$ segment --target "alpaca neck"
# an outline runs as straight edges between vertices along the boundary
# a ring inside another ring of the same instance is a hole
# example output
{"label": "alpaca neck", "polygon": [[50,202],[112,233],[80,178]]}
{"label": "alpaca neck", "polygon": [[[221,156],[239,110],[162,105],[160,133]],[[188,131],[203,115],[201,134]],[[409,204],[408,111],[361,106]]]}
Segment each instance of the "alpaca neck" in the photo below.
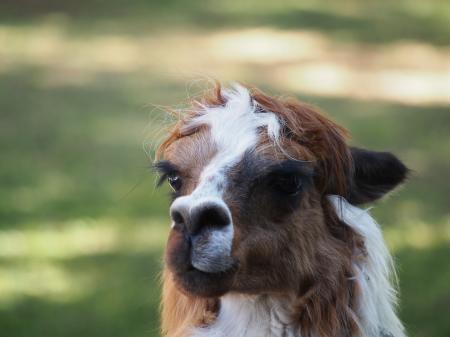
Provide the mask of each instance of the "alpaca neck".
{"label": "alpaca neck", "polygon": [[256,296],[251,296],[235,294],[228,294],[221,298],[220,310],[214,323],[209,326],[195,329],[190,337],[289,337],[295,337],[292,327],[288,325],[287,313],[283,307],[281,301],[266,295]]}
{"label": "alpaca neck", "polygon": [[367,252],[367,258],[362,262],[354,262],[355,276],[355,281],[359,283],[360,293],[357,308],[354,309],[360,321],[361,337],[367,337],[391,336],[394,337],[405,337],[404,327],[398,318],[395,311],[397,299],[396,291],[392,284],[392,278],[395,278],[395,272],[392,258],[387,248],[379,225],[369,213],[368,210],[361,209],[352,205],[344,198],[334,195],[327,196],[335,209],[340,219],[352,228],[363,237],[365,248]]}

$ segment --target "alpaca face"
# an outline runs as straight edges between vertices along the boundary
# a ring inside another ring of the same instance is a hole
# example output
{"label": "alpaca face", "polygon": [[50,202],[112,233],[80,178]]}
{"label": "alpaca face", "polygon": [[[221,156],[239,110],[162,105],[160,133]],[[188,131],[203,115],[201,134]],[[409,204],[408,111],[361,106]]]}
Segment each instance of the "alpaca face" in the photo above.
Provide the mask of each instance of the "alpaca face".
{"label": "alpaca face", "polygon": [[[349,148],[346,144],[343,130],[316,112],[287,103],[283,104],[264,95],[252,96],[247,89],[240,87],[233,91],[222,91],[215,101],[199,106],[197,113],[180,122],[176,134],[164,145],[164,160],[155,165],[174,190],[174,196],[170,211],[172,226],[166,249],[166,263],[179,290],[191,296],[218,297],[228,292],[251,293],[300,294],[306,292],[317,279],[337,276],[352,277],[351,261],[356,249],[364,250],[363,244],[345,224],[337,222],[325,196],[330,193],[343,195],[356,203],[376,199],[403,180],[407,169],[394,157],[385,153],[376,153]],[[357,164],[359,156],[364,158],[362,165]],[[381,171],[390,171],[388,178]]]}
{"label": "alpaca face", "polygon": [[[168,265],[181,289],[191,294],[208,297],[221,295],[229,291],[237,291],[251,293],[267,291],[282,291],[292,286],[298,274],[310,274],[314,258],[314,250],[307,249],[318,243],[318,238],[326,239],[324,220],[321,213],[320,196],[313,184],[313,163],[277,157],[273,150],[258,153],[258,149],[248,150],[231,166],[219,166],[213,159],[221,154],[218,150],[202,152],[211,156],[204,166],[193,168],[199,165],[198,156],[189,156],[193,162],[187,164],[189,159],[171,155],[177,152],[184,152],[188,143],[191,148],[201,149],[208,136],[185,138],[180,144],[174,143],[167,162],[174,169],[168,178],[176,190],[176,196],[169,211],[173,222],[167,246],[166,257]],[[292,275],[290,284],[288,275]],[[201,138],[203,145],[198,143]]]}

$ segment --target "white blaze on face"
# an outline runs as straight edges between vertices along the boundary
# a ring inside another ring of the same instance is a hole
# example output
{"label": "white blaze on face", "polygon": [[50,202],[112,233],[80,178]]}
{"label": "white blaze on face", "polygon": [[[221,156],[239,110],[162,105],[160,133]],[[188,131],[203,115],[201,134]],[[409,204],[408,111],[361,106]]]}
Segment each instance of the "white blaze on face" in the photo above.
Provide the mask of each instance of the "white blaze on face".
{"label": "white blaze on face", "polygon": [[235,85],[233,90],[223,90],[222,94],[226,101],[225,106],[215,107],[204,107],[203,113],[191,121],[192,126],[208,125],[214,142],[217,148],[217,153],[211,161],[204,169],[201,175],[200,182],[196,190],[191,194],[213,194],[220,196],[226,183],[224,177],[228,169],[237,163],[243,156],[245,152],[255,148],[258,141],[259,128],[265,127],[270,138],[277,142],[280,131],[280,124],[278,119],[273,113],[267,112],[256,112],[256,102],[253,101],[248,90],[241,86]]}
{"label": "white blaze on face", "polygon": [[[281,125],[279,120],[273,112],[256,112],[257,103],[252,99],[248,90],[240,85],[235,85],[231,90],[222,90],[222,95],[226,102],[224,106],[209,107],[205,105],[200,114],[189,122],[189,127],[195,127],[208,124],[212,140],[218,151],[201,173],[198,186],[190,195],[177,198],[171,207],[183,207],[191,209],[200,203],[211,202],[223,205],[229,211],[222,198],[224,190],[227,184],[226,175],[229,169],[240,161],[246,151],[253,150],[258,142],[259,128],[265,128],[270,139],[278,143]],[[215,230],[210,237],[211,249],[230,255],[233,236],[233,224],[232,223],[220,229]]]}

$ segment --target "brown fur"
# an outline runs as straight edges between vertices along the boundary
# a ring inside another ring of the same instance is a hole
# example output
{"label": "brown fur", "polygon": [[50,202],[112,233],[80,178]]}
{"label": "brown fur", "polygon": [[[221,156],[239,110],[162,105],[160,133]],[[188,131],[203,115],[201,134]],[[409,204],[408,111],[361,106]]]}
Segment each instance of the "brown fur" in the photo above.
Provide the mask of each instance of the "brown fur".
{"label": "brown fur", "polygon": [[[162,293],[161,329],[163,336],[172,337],[185,337],[190,329],[196,326],[204,325],[212,321],[215,316],[218,301],[214,299],[207,299],[189,296],[181,292],[173,280],[173,276],[169,270],[165,268],[162,277],[163,288]],[[158,158],[164,151],[164,157],[171,158],[175,165],[185,168],[189,175],[184,177],[185,182],[182,193],[187,194],[191,193],[197,183],[201,168],[205,166],[215,153],[216,150],[210,140],[208,128],[203,128],[194,132],[183,132],[183,122],[179,121],[172,130],[169,136],[166,140],[160,147],[157,153]],[[177,146],[170,146],[176,143]]]}
{"label": "brown fur", "polygon": [[[227,203],[231,209],[236,227],[233,250],[240,259],[241,264],[232,286],[233,291],[252,294],[265,293],[287,296],[291,299],[285,304],[291,308],[291,323],[299,329],[303,336],[337,337],[352,336],[358,331],[358,321],[354,309],[359,290],[355,282],[351,278],[354,274],[352,263],[355,259],[364,258],[364,246],[362,240],[350,227],[339,221],[324,195],[330,191],[346,196],[348,188],[348,177],[352,169],[352,162],[346,142],[347,132],[342,128],[307,105],[291,99],[275,99],[253,88],[252,97],[264,110],[276,113],[285,123],[282,140],[282,147],[291,156],[311,162],[317,172],[313,189],[302,198],[300,206],[290,216],[268,221],[258,221],[258,214],[241,214],[238,203],[230,193],[227,197]],[[168,337],[183,337],[191,327],[208,324],[213,320],[217,309],[217,300],[189,296],[182,293],[174,282],[172,273],[167,269],[163,273],[162,322],[162,333]],[[185,128],[186,122],[195,115],[195,102],[194,109],[177,123],[159,149],[157,155],[173,159],[189,173],[191,181],[186,188],[191,191],[195,186],[200,170],[214,154],[214,149],[209,142],[207,130],[192,130]],[[201,103],[210,106],[224,105],[219,85],[214,90],[203,97]],[[273,147],[265,146],[269,140],[263,134],[258,147],[265,157],[280,158],[280,153],[274,153]],[[255,203],[267,204],[262,193]]]}
{"label": "brown fur", "polygon": [[180,292],[176,287],[167,268],[163,273],[162,305],[161,318],[162,316],[161,329],[163,336],[178,337],[185,337],[190,327],[205,325],[211,322],[215,317],[215,313],[217,309],[217,303],[214,299],[208,300],[201,298],[189,297]]}

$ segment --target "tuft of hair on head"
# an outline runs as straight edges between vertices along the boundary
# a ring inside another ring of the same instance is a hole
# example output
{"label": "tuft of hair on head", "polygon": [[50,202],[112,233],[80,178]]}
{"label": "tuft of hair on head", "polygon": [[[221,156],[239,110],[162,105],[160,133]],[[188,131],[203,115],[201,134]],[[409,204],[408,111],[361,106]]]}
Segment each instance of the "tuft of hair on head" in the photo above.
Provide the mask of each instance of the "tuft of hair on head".
{"label": "tuft of hair on head", "polygon": [[347,196],[349,184],[348,178],[352,169],[352,158],[347,145],[349,138],[349,134],[347,130],[334,122],[318,109],[305,103],[301,102],[294,98],[290,98],[272,97],[263,93],[260,89],[251,89],[253,98],[262,109],[275,113],[283,123],[283,136],[302,145],[310,151],[316,162],[318,167],[318,171],[316,175],[319,178],[317,182],[319,189],[324,193],[330,185],[334,186],[337,193],[343,196]]}
{"label": "tuft of hair on head", "polygon": [[[311,106],[292,98],[272,97],[253,87],[240,85],[249,92],[251,100],[255,103],[259,110],[270,112],[276,115],[282,123],[282,136],[305,146],[317,162],[320,170],[319,176],[324,178],[318,183],[324,192],[332,184],[340,195],[346,196],[348,187],[348,176],[352,166],[352,158],[346,144],[349,137],[348,131]],[[192,133],[195,129],[186,128],[190,120],[201,114],[205,107],[216,107],[223,106],[227,101],[226,91],[219,82],[215,82],[213,87],[205,91],[202,96],[191,101],[190,108],[184,111],[175,125],[169,131],[169,135],[155,152],[158,159],[170,145],[177,140]]]}
{"label": "tuft of hair on head", "polygon": [[177,114],[178,120],[169,131],[167,137],[156,151],[156,159],[161,158],[170,145],[181,138],[195,133],[202,126],[191,122],[209,109],[223,106],[236,95],[249,98],[249,104],[253,112],[269,112],[276,115],[282,130],[275,130],[281,133],[278,137],[273,137],[274,130],[268,130],[268,139],[290,158],[306,160],[303,158],[296,158],[285,151],[282,142],[288,142],[302,146],[303,155],[315,162],[315,183],[322,195],[335,194],[345,197],[355,204],[370,202],[378,199],[404,181],[409,171],[404,164],[393,155],[386,152],[378,152],[349,147],[348,142],[350,138],[349,133],[346,129],[336,123],[318,109],[294,98],[269,96],[257,88],[242,84],[235,84],[232,89],[224,89],[219,82],[215,81],[203,94],[190,100],[188,108]]}

